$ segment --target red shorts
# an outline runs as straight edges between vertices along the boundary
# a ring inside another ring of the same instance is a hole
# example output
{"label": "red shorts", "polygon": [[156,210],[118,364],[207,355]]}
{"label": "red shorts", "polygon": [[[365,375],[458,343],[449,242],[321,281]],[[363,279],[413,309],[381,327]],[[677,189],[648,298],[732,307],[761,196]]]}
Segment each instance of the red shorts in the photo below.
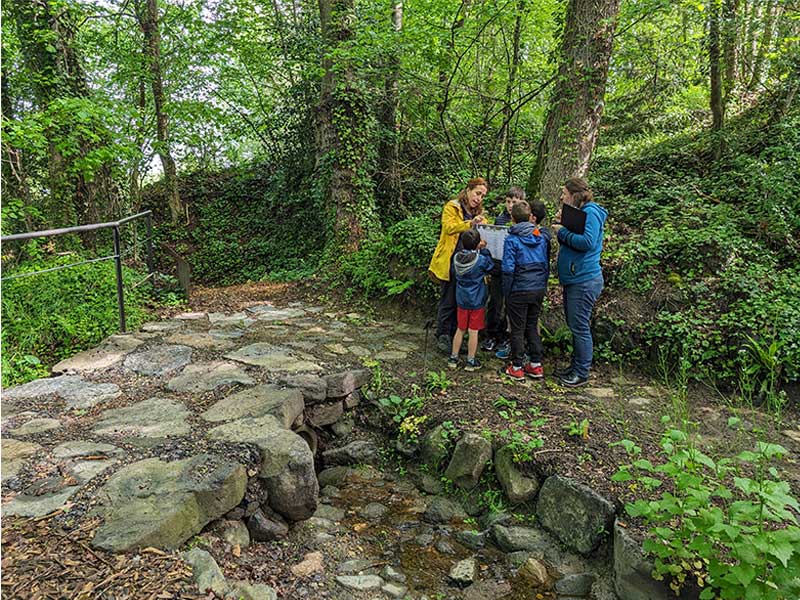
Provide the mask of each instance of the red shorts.
{"label": "red shorts", "polygon": [[485,309],[483,308],[471,310],[459,308],[457,310],[457,325],[460,330],[483,330],[485,327]]}

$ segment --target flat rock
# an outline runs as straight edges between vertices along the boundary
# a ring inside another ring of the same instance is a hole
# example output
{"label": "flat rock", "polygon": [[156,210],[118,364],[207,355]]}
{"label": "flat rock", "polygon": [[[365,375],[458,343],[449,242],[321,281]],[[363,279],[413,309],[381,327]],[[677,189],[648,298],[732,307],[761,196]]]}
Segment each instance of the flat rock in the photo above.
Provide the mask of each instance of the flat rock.
{"label": "flat rock", "polygon": [[255,319],[243,312],[239,312],[230,314],[213,312],[208,314],[208,318],[212,326],[224,328],[227,327],[248,327],[254,323]]}
{"label": "flat rock", "polygon": [[4,411],[8,411],[9,405],[13,409],[18,402],[50,395],[55,395],[66,401],[68,408],[89,408],[101,402],[116,398],[122,393],[116,384],[104,383],[92,383],[76,375],[63,375],[57,377],[40,379],[18,386],[3,391]]}
{"label": "flat rock", "polygon": [[53,457],[57,459],[61,459],[104,456],[109,457],[120,455],[124,452],[117,447],[109,444],[83,440],[65,442],[53,448],[52,453]]}
{"label": "flat rock", "polygon": [[327,504],[320,504],[314,514],[314,517],[327,519],[331,521],[342,521],[345,517],[345,512],[343,509]]}
{"label": "flat rock", "polygon": [[130,335],[122,334],[117,334],[109,337],[97,347],[79,353],[59,362],[51,369],[54,374],[67,373],[79,373],[99,371],[113,367],[122,362],[125,356],[144,342]]}
{"label": "flat rock", "polygon": [[306,410],[306,415],[309,422],[316,427],[321,427],[334,424],[341,418],[344,413],[344,408],[342,400],[337,401],[317,404],[310,407]]}
{"label": "flat rock", "polygon": [[524,561],[519,570],[520,574],[531,582],[534,586],[545,586],[549,583],[550,579],[546,566],[540,561],[533,557],[529,557]]}
{"label": "flat rock", "polygon": [[246,310],[253,314],[259,321],[268,322],[280,321],[293,319],[305,316],[306,311],[300,308],[279,308],[263,305],[250,307]]}
{"label": "flat rock", "polygon": [[373,590],[381,588],[384,583],[380,577],[375,575],[340,575],[335,578],[337,582],[345,588],[360,591],[364,591]]}
{"label": "flat rock", "polygon": [[295,375],[289,375],[282,378],[281,382],[290,387],[296,388],[300,390],[305,401],[309,403],[325,400],[327,393],[327,382],[317,375],[311,374],[299,374]]}
{"label": "flat rock", "polygon": [[378,450],[375,444],[369,441],[358,440],[348,444],[344,447],[327,450],[323,452],[323,458],[327,464],[338,465],[372,464],[378,462]]}
{"label": "flat rock", "polygon": [[243,521],[239,520],[233,520],[223,519],[215,529],[215,533],[232,546],[238,546],[244,549],[250,545],[250,534],[247,527]]}
{"label": "flat rock", "polygon": [[210,328],[207,334],[214,340],[221,342],[227,342],[238,339],[244,336],[245,332],[243,329],[235,328],[220,329],[216,328]]}
{"label": "flat rock", "polygon": [[232,340],[213,336],[207,332],[178,332],[165,339],[168,343],[188,346],[199,349],[229,349],[234,343]]}
{"label": "flat rock", "polygon": [[176,314],[174,318],[179,320],[192,321],[204,319],[207,319],[207,313],[203,312],[183,312],[185,313]]}
{"label": "flat rock", "polygon": [[509,446],[505,446],[495,452],[494,463],[495,471],[498,479],[509,501],[514,505],[530,501],[534,498],[539,489],[539,483],[537,479],[524,476],[518,469],[516,464],[513,460],[513,451]]}
{"label": "flat rock", "polygon": [[288,525],[279,516],[272,514],[269,515],[260,509],[247,519],[247,528],[253,540],[261,542],[267,542],[286,538],[289,531]]}
{"label": "flat rock", "polygon": [[181,558],[192,567],[192,575],[200,591],[204,593],[210,590],[215,594],[222,596],[227,590],[227,583],[221,570],[211,555],[206,551],[196,547],[181,555]]}
{"label": "flat rock", "polygon": [[244,495],[248,477],[242,465],[211,455],[201,454],[179,461],[167,462],[154,458],[142,460],[125,467],[113,475],[97,493],[98,505],[97,512],[106,519],[95,534],[92,545],[106,550],[118,552],[150,546],[166,548],[176,548],[201,530],[205,525],[221,516],[239,504]]}
{"label": "flat rock", "polygon": [[291,572],[297,577],[307,577],[315,573],[322,572],[324,571],[323,558],[323,554],[317,551],[306,554],[301,562],[291,567]]}
{"label": "flat rock", "polygon": [[537,529],[517,526],[508,527],[498,524],[494,524],[491,529],[492,535],[498,547],[506,553],[510,553],[520,551],[531,551],[544,554],[552,542],[545,533]]}
{"label": "flat rock", "polygon": [[36,454],[42,447],[38,444],[20,441],[9,438],[3,438],[0,442],[0,457],[2,457],[2,463],[0,470],[3,481],[16,475],[24,465],[26,460]]}
{"label": "flat rock", "polygon": [[598,547],[603,540],[611,531],[615,515],[615,510],[613,504],[586,486],[568,478],[555,475],[547,478],[540,491],[536,509],[536,513],[542,526],[554,535],[569,548],[583,554],[588,554]]}
{"label": "flat rock", "polygon": [[307,443],[297,434],[284,428],[272,414],[256,418],[245,418],[212,428],[207,434],[209,438],[238,443],[252,443],[259,448],[262,461],[259,475],[264,479],[268,495],[269,506],[278,513],[291,521],[298,521],[309,518],[317,508],[319,486],[314,468],[314,457]]}
{"label": "flat rock", "polygon": [[334,466],[321,471],[318,475],[319,484],[323,487],[330,486],[340,486],[344,484],[350,476],[352,472],[351,468],[347,466]]}
{"label": "flat rock", "polygon": [[616,397],[616,392],[614,388],[604,387],[589,387],[585,389],[585,394],[599,400],[612,399]]}
{"label": "flat rock", "polygon": [[162,333],[171,332],[183,328],[184,324],[181,320],[165,320],[163,321],[157,321],[144,323],[141,327],[141,331],[153,333]]}
{"label": "flat rock", "polygon": [[382,518],[388,511],[387,507],[377,502],[371,502],[365,506],[359,511],[359,515],[364,518],[370,520],[376,520]]}
{"label": "flat rock", "polygon": [[349,352],[358,357],[361,358],[369,357],[372,353],[369,349],[363,346],[359,345],[349,345],[348,348]]}
{"label": "flat rock", "polygon": [[491,443],[479,435],[472,433],[466,433],[457,443],[450,462],[445,472],[445,477],[453,481],[455,485],[463,489],[471,489],[476,486],[486,465],[492,456],[492,448]]}
{"label": "flat rock", "polygon": [[201,393],[213,390],[220,386],[238,383],[244,385],[252,385],[256,382],[236,364],[223,361],[215,361],[207,363],[200,363],[188,365],[181,374],[171,379],[167,384],[167,388],[175,392]]}
{"label": "flat rock", "polygon": [[408,590],[406,586],[395,583],[389,582],[383,585],[381,589],[384,593],[393,598],[401,599],[405,597]]}
{"label": "flat rock", "polygon": [[309,359],[299,358],[290,354],[287,348],[263,342],[258,342],[226,354],[225,358],[252,365],[262,367],[268,371],[283,372],[317,372],[322,370],[321,366]]}
{"label": "flat rock", "polygon": [[590,595],[592,587],[596,579],[596,575],[592,573],[586,572],[585,573],[569,574],[556,581],[554,588],[559,594],[570,596],[586,597]]}
{"label": "flat rock", "polygon": [[28,435],[41,433],[62,427],[62,423],[58,419],[46,418],[35,418],[26,422],[15,429],[11,429],[9,433],[13,435]]}
{"label": "flat rock", "polygon": [[145,376],[159,376],[183,368],[191,361],[192,350],[189,346],[164,344],[154,346],[146,350],[136,352],[127,356],[124,362],[125,368]]}
{"label": "flat rock", "polygon": [[784,436],[790,439],[795,442],[800,443],[800,431],[787,429],[781,432]]}
{"label": "flat rock", "polygon": [[266,415],[274,415],[285,429],[289,429],[294,421],[304,411],[304,402],[302,393],[296,388],[283,389],[273,384],[265,384],[246,389],[222,399],[201,415],[203,419],[212,422],[228,421],[248,417],[260,417]]}
{"label": "flat rock", "polygon": [[225,598],[231,598],[237,600],[277,600],[277,594],[273,588],[265,584],[254,584],[244,581],[238,580],[228,581],[229,591]]}
{"label": "flat rock", "polygon": [[397,350],[384,350],[375,354],[374,358],[378,360],[392,361],[405,360],[407,357],[407,353]]}
{"label": "flat rock", "polygon": [[424,513],[423,518],[426,522],[437,524],[449,523],[453,520],[461,520],[468,517],[462,506],[456,500],[443,496],[437,496],[432,499]]}
{"label": "flat rock", "polygon": [[190,426],[186,420],[190,413],[182,403],[173,399],[155,397],[137,403],[130,406],[108,410],[103,413],[93,429],[94,433],[100,435],[130,437],[159,438],[186,435],[190,432]]}

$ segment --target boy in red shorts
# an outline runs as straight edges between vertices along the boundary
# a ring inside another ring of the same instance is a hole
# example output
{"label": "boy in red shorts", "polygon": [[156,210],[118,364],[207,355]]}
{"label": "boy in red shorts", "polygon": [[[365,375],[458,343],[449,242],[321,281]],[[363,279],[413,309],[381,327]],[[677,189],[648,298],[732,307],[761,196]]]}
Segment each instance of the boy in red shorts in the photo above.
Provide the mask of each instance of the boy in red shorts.
{"label": "boy in red shorts", "polygon": [[470,229],[461,234],[462,250],[456,253],[453,261],[456,281],[457,322],[458,328],[454,336],[448,367],[457,369],[459,352],[465,332],[469,331],[468,346],[468,356],[465,371],[476,371],[482,366],[476,357],[479,331],[484,328],[485,316],[485,306],[488,294],[485,278],[494,268],[494,263],[489,252],[484,249],[485,245],[476,229]]}

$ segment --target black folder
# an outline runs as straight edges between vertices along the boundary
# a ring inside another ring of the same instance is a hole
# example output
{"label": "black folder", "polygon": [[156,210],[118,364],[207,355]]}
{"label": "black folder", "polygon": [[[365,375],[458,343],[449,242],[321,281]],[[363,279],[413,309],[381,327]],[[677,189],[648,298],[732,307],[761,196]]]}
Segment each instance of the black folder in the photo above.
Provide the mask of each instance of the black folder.
{"label": "black folder", "polygon": [[571,205],[565,203],[562,205],[561,224],[571,232],[579,235],[584,233],[586,221],[586,214],[583,210],[576,208]]}

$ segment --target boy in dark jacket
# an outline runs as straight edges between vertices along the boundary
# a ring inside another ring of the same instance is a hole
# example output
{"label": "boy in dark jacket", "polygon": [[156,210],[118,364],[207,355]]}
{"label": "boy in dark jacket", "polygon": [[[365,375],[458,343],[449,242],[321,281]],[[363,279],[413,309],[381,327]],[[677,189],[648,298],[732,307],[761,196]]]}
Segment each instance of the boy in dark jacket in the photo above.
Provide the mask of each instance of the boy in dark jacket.
{"label": "boy in dark jacket", "polygon": [[[549,230],[538,226],[545,217],[545,208],[542,202],[533,203],[533,208],[526,202],[518,202],[512,208],[511,212],[513,224],[505,241],[502,265],[503,281],[503,292],[506,299],[506,308],[510,322],[512,363],[502,372],[515,380],[522,380],[526,376],[536,379],[543,378],[542,358],[543,350],[538,330],[538,319],[546,291],[549,274],[550,242],[551,236]],[[525,350],[526,340],[530,354],[526,359]]]}
{"label": "boy in dark jacket", "polygon": [[[507,316],[502,291],[502,271],[500,259],[494,259],[495,266],[489,282],[489,301],[487,311],[487,326],[486,337],[481,347],[485,351],[498,351],[502,357],[507,358],[510,351],[508,336]],[[511,226],[511,209],[516,202],[525,200],[525,192],[520,186],[512,186],[504,193],[504,204],[503,211],[494,219],[494,226]]]}
{"label": "boy in dark jacket", "polygon": [[485,306],[488,293],[484,277],[492,271],[494,264],[488,251],[483,249],[485,245],[476,229],[470,229],[461,234],[460,243],[463,249],[456,253],[453,261],[456,283],[457,318],[458,328],[453,338],[451,354],[447,366],[455,369],[458,365],[458,356],[465,332],[469,331],[468,348],[468,355],[465,371],[475,371],[481,366],[476,357],[479,331],[484,328]]}

